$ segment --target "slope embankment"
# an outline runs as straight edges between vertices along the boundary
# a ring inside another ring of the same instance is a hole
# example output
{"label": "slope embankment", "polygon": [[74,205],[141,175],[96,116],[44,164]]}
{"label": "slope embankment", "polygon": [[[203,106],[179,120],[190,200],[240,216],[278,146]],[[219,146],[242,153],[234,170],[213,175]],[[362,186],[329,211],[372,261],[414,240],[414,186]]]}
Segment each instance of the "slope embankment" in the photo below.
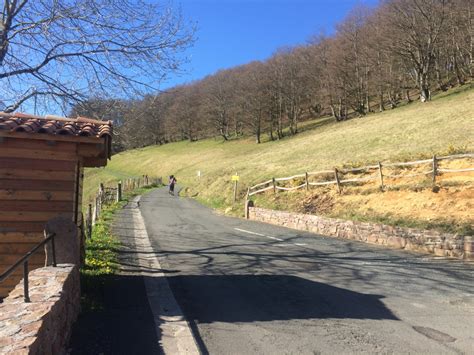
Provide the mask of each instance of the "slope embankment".
{"label": "slope embankment", "polygon": [[[186,186],[185,193],[208,205],[234,214],[243,213],[241,202],[248,186],[273,177],[284,176],[336,167],[360,166],[376,162],[396,162],[440,155],[474,151],[474,89],[472,84],[441,94],[428,103],[413,103],[396,109],[337,123],[327,118],[310,121],[301,125],[303,131],[295,136],[256,145],[251,138],[246,138],[224,142],[218,138],[194,142],[181,142],[129,151],[114,155],[106,169],[88,170],[85,189],[86,196],[94,192],[100,182],[106,183],[144,174],[162,176],[175,175],[179,183]],[[315,213],[330,216],[419,227],[438,228],[445,230],[469,233],[473,223],[470,211],[474,198],[473,173],[465,173],[451,178],[435,193],[430,185],[422,181],[414,185],[408,185],[381,192],[376,189],[370,188],[340,195],[331,189],[319,189],[289,193],[280,193],[276,196],[264,196],[257,202],[266,207]],[[230,177],[237,173],[240,177],[238,188],[238,203],[233,205],[233,184]]]}

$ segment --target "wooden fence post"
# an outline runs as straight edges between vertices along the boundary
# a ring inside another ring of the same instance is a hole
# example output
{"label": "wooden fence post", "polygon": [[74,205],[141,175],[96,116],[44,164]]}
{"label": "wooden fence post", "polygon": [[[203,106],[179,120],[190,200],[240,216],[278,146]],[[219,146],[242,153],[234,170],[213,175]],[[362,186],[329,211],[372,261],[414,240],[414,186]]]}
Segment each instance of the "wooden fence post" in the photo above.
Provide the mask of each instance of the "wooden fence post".
{"label": "wooden fence post", "polygon": [[249,208],[252,207],[253,207],[253,201],[251,200],[246,199],[245,202],[245,219],[249,219]]}
{"label": "wooden fence post", "polygon": [[305,177],[306,191],[309,191],[309,185],[308,172],[305,172]]}
{"label": "wooden fence post", "polygon": [[238,182],[236,179],[234,182],[234,193],[233,202],[235,203],[237,199],[237,190]]}
{"label": "wooden fence post", "polygon": [[272,178],[272,181],[274,194],[276,194],[276,183],[275,178]]}
{"label": "wooden fence post", "polygon": [[432,166],[433,172],[432,179],[432,183],[434,186],[436,182],[437,168],[437,162],[436,155],[434,155],[433,158]]}
{"label": "wooden fence post", "polygon": [[122,183],[120,180],[117,185],[117,202],[120,202],[122,199]]}
{"label": "wooden fence post", "polygon": [[342,191],[340,182],[338,174],[338,169],[336,168],[334,168],[335,180],[336,181],[339,193],[343,192]]}
{"label": "wooden fence post", "polygon": [[97,199],[98,208],[97,209],[97,218],[100,218],[101,214],[102,206],[102,197],[100,194]]}
{"label": "wooden fence post", "polygon": [[94,199],[94,207],[92,219],[92,225],[96,225],[95,224],[97,220],[99,215],[98,208],[98,200],[97,195]]}
{"label": "wooden fence post", "polygon": [[384,189],[384,184],[383,177],[382,166],[381,162],[378,162],[379,173],[380,183],[380,187],[383,192]]}
{"label": "wooden fence post", "polygon": [[90,239],[92,236],[92,221],[93,223],[92,216],[92,204],[90,203],[88,204],[87,225],[87,234]]}
{"label": "wooden fence post", "polygon": [[248,219],[248,204],[250,191],[250,187],[248,187],[247,190],[244,203],[244,211],[245,219]]}

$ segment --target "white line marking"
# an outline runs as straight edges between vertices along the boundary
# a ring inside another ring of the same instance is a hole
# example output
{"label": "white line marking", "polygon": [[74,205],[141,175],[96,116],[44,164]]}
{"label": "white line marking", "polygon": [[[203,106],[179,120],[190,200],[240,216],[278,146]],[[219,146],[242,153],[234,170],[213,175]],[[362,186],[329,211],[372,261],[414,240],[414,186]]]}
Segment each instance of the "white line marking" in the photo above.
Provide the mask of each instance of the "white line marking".
{"label": "white line marking", "polygon": [[[234,230],[235,230],[253,235],[255,235],[268,238],[274,240],[282,242],[285,239],[276,238],[278,237],[269,236],[255,232],[250,231],[238,228],[234,228]],[[305,246],[308,244],[304,243],[295,243],[293,244],[286,244],[282,246]]]}
{"label": "white line marking", "polygon": [[242,229],[236,228],[234,228],[235,230],[246,233],[259,236],[265,237],[265,235],[258,233]]}
{"label": "white line marking", "polygon": [[267,238],[279,241],[283,241],[283,239],[278,238],[270,236],[266,236]]}
{"label": "white line marking", "polygon": [[[189,325],[180,307],[175,298],[169,285],[165,274],[161,272],[156,272],[151,275],[145,271],[141,274],[148,277],[144,277],[146,293],[153,316],[157,334],[161,338],[160,342],[165,354],[184,354],[188,355],[201,354],[196,343]],[[138,227],[134,234],[135,247],[140,250],[155,252],[151,244],[141,212],[138,208],[131,209],[131,210],[134,226]],[[158,257],[152,254],[146,261],[140,258],[137,260],[140,266],[153,269],[157,271],[162,269]],[[140,195],[132,201],[137,203],[137,207],[140,200]]]}

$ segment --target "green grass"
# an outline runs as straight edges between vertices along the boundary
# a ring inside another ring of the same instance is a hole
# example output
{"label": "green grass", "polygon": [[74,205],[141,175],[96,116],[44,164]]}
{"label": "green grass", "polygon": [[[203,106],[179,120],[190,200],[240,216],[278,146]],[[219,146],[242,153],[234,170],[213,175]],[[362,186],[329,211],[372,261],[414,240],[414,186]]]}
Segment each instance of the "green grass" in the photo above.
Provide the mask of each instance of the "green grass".
{"label": "green grass", "polygon": [[120,246],[119,241],[111,234],[111,224],[113,220],[114,213],[125,205],[127,201],[121,201],[105,207],[102,211],[101,217],[94,226],[92,230],[92,237],[86,239],[85,248],[85,259],[84,264],[80,272],[85,275],[103,275],[112,274],[116,272],[118,266],[117,261],[117,251]]}
{"label": "green grass", "polygon": [[[114,155],[106,168],[90,170],[86,173],[85,199],[96,191],[99,182],[107,183],[128,177],[145,174],[165,177],[174,173],[179,183],[187,187],[185,193],[208,205],[222,209],[232,206],[233,192],[231,176],[237,172],[240,176],[238,193],[239,199],[243,198],[248,186],[273,177],[287,176],[306,171],[314,171],[339,166],[363,165],[378,161],[397,161],[455,152],[474,151],[474,86],[470,84],[438,95],[429,103],[414,102],[399,108],[343,122],[337,122],[324,118],[306,122],[301,125],[303,132],[293,137],[286,137],[280,141],[266,142],[257,146],[252,137],[224,142],[219,139],[210,139],[191,143],[186,141],[160,146],[153,146],[129,151]],[[201,171],[201,178],[197,178],[197,171]]]}
{"label": "green grass", "polygon": [[108,276],[115,274],[118,269],[118,265],[117,252],[120,246],[120,242],[112,234],[110,229],[114,214],[118,210],[127,202],[123,201],[111,205],[104,208],[101,216],[93,228],[92,237],[87,239],[85,245],[85,261],[80,271],[81,275],[81,306],[83,311],[93,311],[103,308],[103,288]]}
{"label": "green grass", "polygon": [[115,213],[121,209],[135,196],[145,194],[158,186],[151,186],[144,188],[136,189],[123,195],[122,201],[111,204],[107,206],[102,210],[100,218],[94,226],[92,232],[92,237],[87,239],[85,245],[85,261],[80,271],[81,277],[81,303],[83,311],[91,311],[98,310],[103,308],[103,291],[106,283],[110,276],[116,274],[119,266],[118,261],[118,251],[121,245],[118,239],[112,233],[111,228]]}

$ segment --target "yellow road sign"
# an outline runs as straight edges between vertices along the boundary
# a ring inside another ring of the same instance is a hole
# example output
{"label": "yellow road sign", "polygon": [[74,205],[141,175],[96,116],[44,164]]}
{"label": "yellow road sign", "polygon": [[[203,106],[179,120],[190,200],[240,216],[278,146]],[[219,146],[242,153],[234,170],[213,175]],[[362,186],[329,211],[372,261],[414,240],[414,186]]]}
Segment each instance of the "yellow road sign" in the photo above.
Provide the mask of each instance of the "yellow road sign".
{"label": "yellow road sign", "polygon": [[232,177],[232,181],[239,181],[239,178],[241,178],[237,175],[233,175]]}

